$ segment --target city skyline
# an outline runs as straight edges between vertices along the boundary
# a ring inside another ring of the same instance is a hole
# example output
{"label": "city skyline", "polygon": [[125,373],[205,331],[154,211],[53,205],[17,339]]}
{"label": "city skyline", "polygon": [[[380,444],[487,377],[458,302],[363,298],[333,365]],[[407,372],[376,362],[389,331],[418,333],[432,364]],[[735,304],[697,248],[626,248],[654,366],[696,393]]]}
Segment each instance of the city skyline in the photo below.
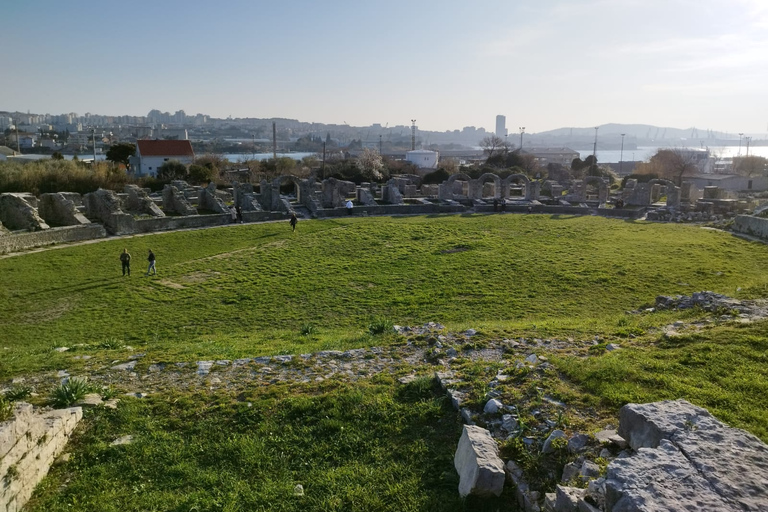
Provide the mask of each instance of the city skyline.
{"label": "city skyline", "polygon": [[530,7],[492,1],[469,4],[452,1],[413,4],[398,1],[382,4],[292,2],[288,5],[259,2],[136,2],[131,8],[83,1],[75,8],[56,2],[13,3],[4,8],[3,41],[19,50],[0,55],[0,90],[4,91],[0,109],[56,114],[67,112],[144,116],[153,108],[219,117],[285,118],[339,125],[406,125],[415,118],[421,130],[441,131],[475,125],[493,133],[495,115],[505,115],[510,133],[519,125],[534,133],[567,126],[584,127],[614,122],[765,134],[768,117],[761,89],[768,78],[768,6],[757,0],[736,0],[725,6],[713,0],[626,1],[619,4],[605,0],[545,1]]}

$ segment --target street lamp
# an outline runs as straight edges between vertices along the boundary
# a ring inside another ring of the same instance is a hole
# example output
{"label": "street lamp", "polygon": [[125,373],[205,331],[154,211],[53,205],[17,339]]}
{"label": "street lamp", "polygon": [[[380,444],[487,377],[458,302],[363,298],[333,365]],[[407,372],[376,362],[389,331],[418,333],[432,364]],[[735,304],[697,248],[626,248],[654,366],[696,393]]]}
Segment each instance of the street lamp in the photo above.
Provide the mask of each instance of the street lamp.
{"label": "street lamp", "polygon": [[625,133],[619,135],[621,135],[621,147],[620,158],[619,167],[620,165],[619,172],[620,177],[622,174],[623,154],[624,141]]}
{"label": "street lamp", "polygon": [[744,134],[743,133],[739,133],[739,146],[738,155],[736,156],[740,156],[741,146],[742,142],[742,138]]}
{"label": "street lamp", "polygon": [[525,127],[519,127],[520,133],[520,149],[522,152],[523,142],[523,136],[525,132]]}

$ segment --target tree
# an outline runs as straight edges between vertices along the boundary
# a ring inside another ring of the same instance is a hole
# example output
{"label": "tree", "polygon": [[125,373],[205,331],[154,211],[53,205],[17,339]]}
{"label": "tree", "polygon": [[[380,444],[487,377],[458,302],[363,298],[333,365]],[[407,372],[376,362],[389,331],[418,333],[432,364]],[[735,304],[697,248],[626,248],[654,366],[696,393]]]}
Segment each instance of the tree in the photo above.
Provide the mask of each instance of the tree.
{"label": "tree", "polygon": [[370,148],[365,148],[357,158],[356,164],[362,174],[372,181],[377,181],[383,178],[382,171],[384,167],[383,161],[381,156],[377,151]]}
{"label": "tree", "polygon": [[768,159],[760,156],[748,156],[744,157],[737,157],[733,159],[733,171],[738,174],[745,177],[762,176],[768,174]]}
{"label": "tree", "polygon": [[52,153],[51,158],[51,159],[56,160],[63,160],[64,158],[61,152],[56,151]]}
{"label": "tree", "polygon": [[500,154],[507,154],[509,147],[506,141],[496,135],[488,135],[481,140],[479,144],[486,156],[487,160],[491,160],[496,156]]}
{"label": "tree", "polygon": [[106,153],[106,160],[110,161],[116,164],[122,163],[129,169],[129,161],[130,157],[134,156],[136,152],[136,145],[131,143],[120,143],[110,146]]}
{"label": "tree", "polygon": [[157,178],[163,180],[185,179],[187,175],[187,169],[185,165],[176,160],[169,160],[159,167],[157,171]]}
{"label": "tree", "polygon": [[634,172],[641,174],[655,174],[663,178],[674,182],[679,186],[682,182],[682,180],[685,175],[694,173],[697,169],[695,164],[697,153],[694,151],[676,148],[677,149],[660,149],[650,158],[649,162],[639,164]]}
{"label": "tree", "polygon": [[218,172],[213,166],[193,164],[189,166],[189,179],[192,184],[201,184],[206,185],[215,179],[218,174]]}

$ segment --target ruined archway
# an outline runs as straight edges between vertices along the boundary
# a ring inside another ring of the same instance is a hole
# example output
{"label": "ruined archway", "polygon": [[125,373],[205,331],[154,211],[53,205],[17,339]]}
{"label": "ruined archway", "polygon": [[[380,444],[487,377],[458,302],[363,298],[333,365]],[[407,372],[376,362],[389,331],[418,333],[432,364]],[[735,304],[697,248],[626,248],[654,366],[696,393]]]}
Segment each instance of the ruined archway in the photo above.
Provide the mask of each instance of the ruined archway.
{"label": "ruined archway", "polygon": [[[495,198],[496,199],[501,197],[501,180],[498,175],[491,173],[485,173],[475,180],[472,180],[470,189],[471,199]],[[489,181],[493,183],[493,191],[487,189],[490,188],[485,186]]]}
{"label": "ruined archway", "polygon": [[[531,181],[525,174],[512,174],[504,179],[501,184],[502,194],[502,198],[524,199],[531,200]],[[522,184],[523,188],[520,194],[513,194],[512,184]]]}
{"label": "ruined archway", "polygon": [[[665,179],[653,179],[648,182],[649,186],[649,195],[651,194],[653,185],[660,185],[666,187],[666,206],[668,207],[679,208],[680,204],[680,188],[676,186],[673,182]],[[649,198],[649,204],[651,204],[650,197]]]}
{"label": "ruined archway", "polygon": [[467,175],[463,173],[458,173],[452,175],[445,181],[438,186],[438,196],[440,200],[454,200],[469,197],[470,193],[470,186],[472,179]]}

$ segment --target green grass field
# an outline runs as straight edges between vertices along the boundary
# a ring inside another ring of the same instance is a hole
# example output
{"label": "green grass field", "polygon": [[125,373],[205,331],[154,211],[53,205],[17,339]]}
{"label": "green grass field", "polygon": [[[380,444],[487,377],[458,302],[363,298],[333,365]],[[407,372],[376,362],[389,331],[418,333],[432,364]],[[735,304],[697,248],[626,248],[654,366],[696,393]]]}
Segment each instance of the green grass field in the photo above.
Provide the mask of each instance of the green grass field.
{"label": "green grass field", "polygon": [[[700,311],[631,314],[627,312],[653,304],[655,296],[710,290],[743,299],[768,297],[768,246],[688,225],[656,224],[589,217],[531,215],[468,215],[302,221],[293,235],[287,222],[158,234],[62,248],[0,259],[0,379],[48,374],[64,368],[77,375],[85,363],[72,355],[89,354],[93,366],[125,357],[122,344],[147,354],[140,364],[237,358],[401,343],[396,335],[371,335],[367,328],[374,318],[406,326],[438,321],[455,333],[470,327],[478,330],[477,344],[509,337],[546,337],[621,343],[623,349],[609,354],[580,348],[545,353],[558,370],[527,389],[510,387],[504,396],[540,395],[542,390],[603,417],[613,417],[624,402],[684,398],[709,409],[720,418],[768,440],[766,321],[740,326],[717,320],[694,332],[667,340],[659,328],[677,320],[696,321],[708,315]],[[116,412],[100,408],[90,411],[73,445],[73,460],[56,468],[37,493],[31,510],[504,510],[509,501],[458,501],[452,459],[460,431],[460,421],[441,396],[422,379],[414,389],[398,387],[391,376],[377,376],[365,384],[333,383],[242,387],[234,391],[180,390],[141,401],[127,399]],[[133,254],[133,276],[122,278],[118,257],[124,246]],[[158,276],[143,277],[147,248],[157,255]],[[495,367],[467,364],[467,373],[478,375],[478,390]],[[138,433],[137,444],[111,448],[108,442],[123,433]],[[585,414],[575,423],[583,430],[598,429]],[[297,482],[307,489],[304,497],[292,496]]]}

